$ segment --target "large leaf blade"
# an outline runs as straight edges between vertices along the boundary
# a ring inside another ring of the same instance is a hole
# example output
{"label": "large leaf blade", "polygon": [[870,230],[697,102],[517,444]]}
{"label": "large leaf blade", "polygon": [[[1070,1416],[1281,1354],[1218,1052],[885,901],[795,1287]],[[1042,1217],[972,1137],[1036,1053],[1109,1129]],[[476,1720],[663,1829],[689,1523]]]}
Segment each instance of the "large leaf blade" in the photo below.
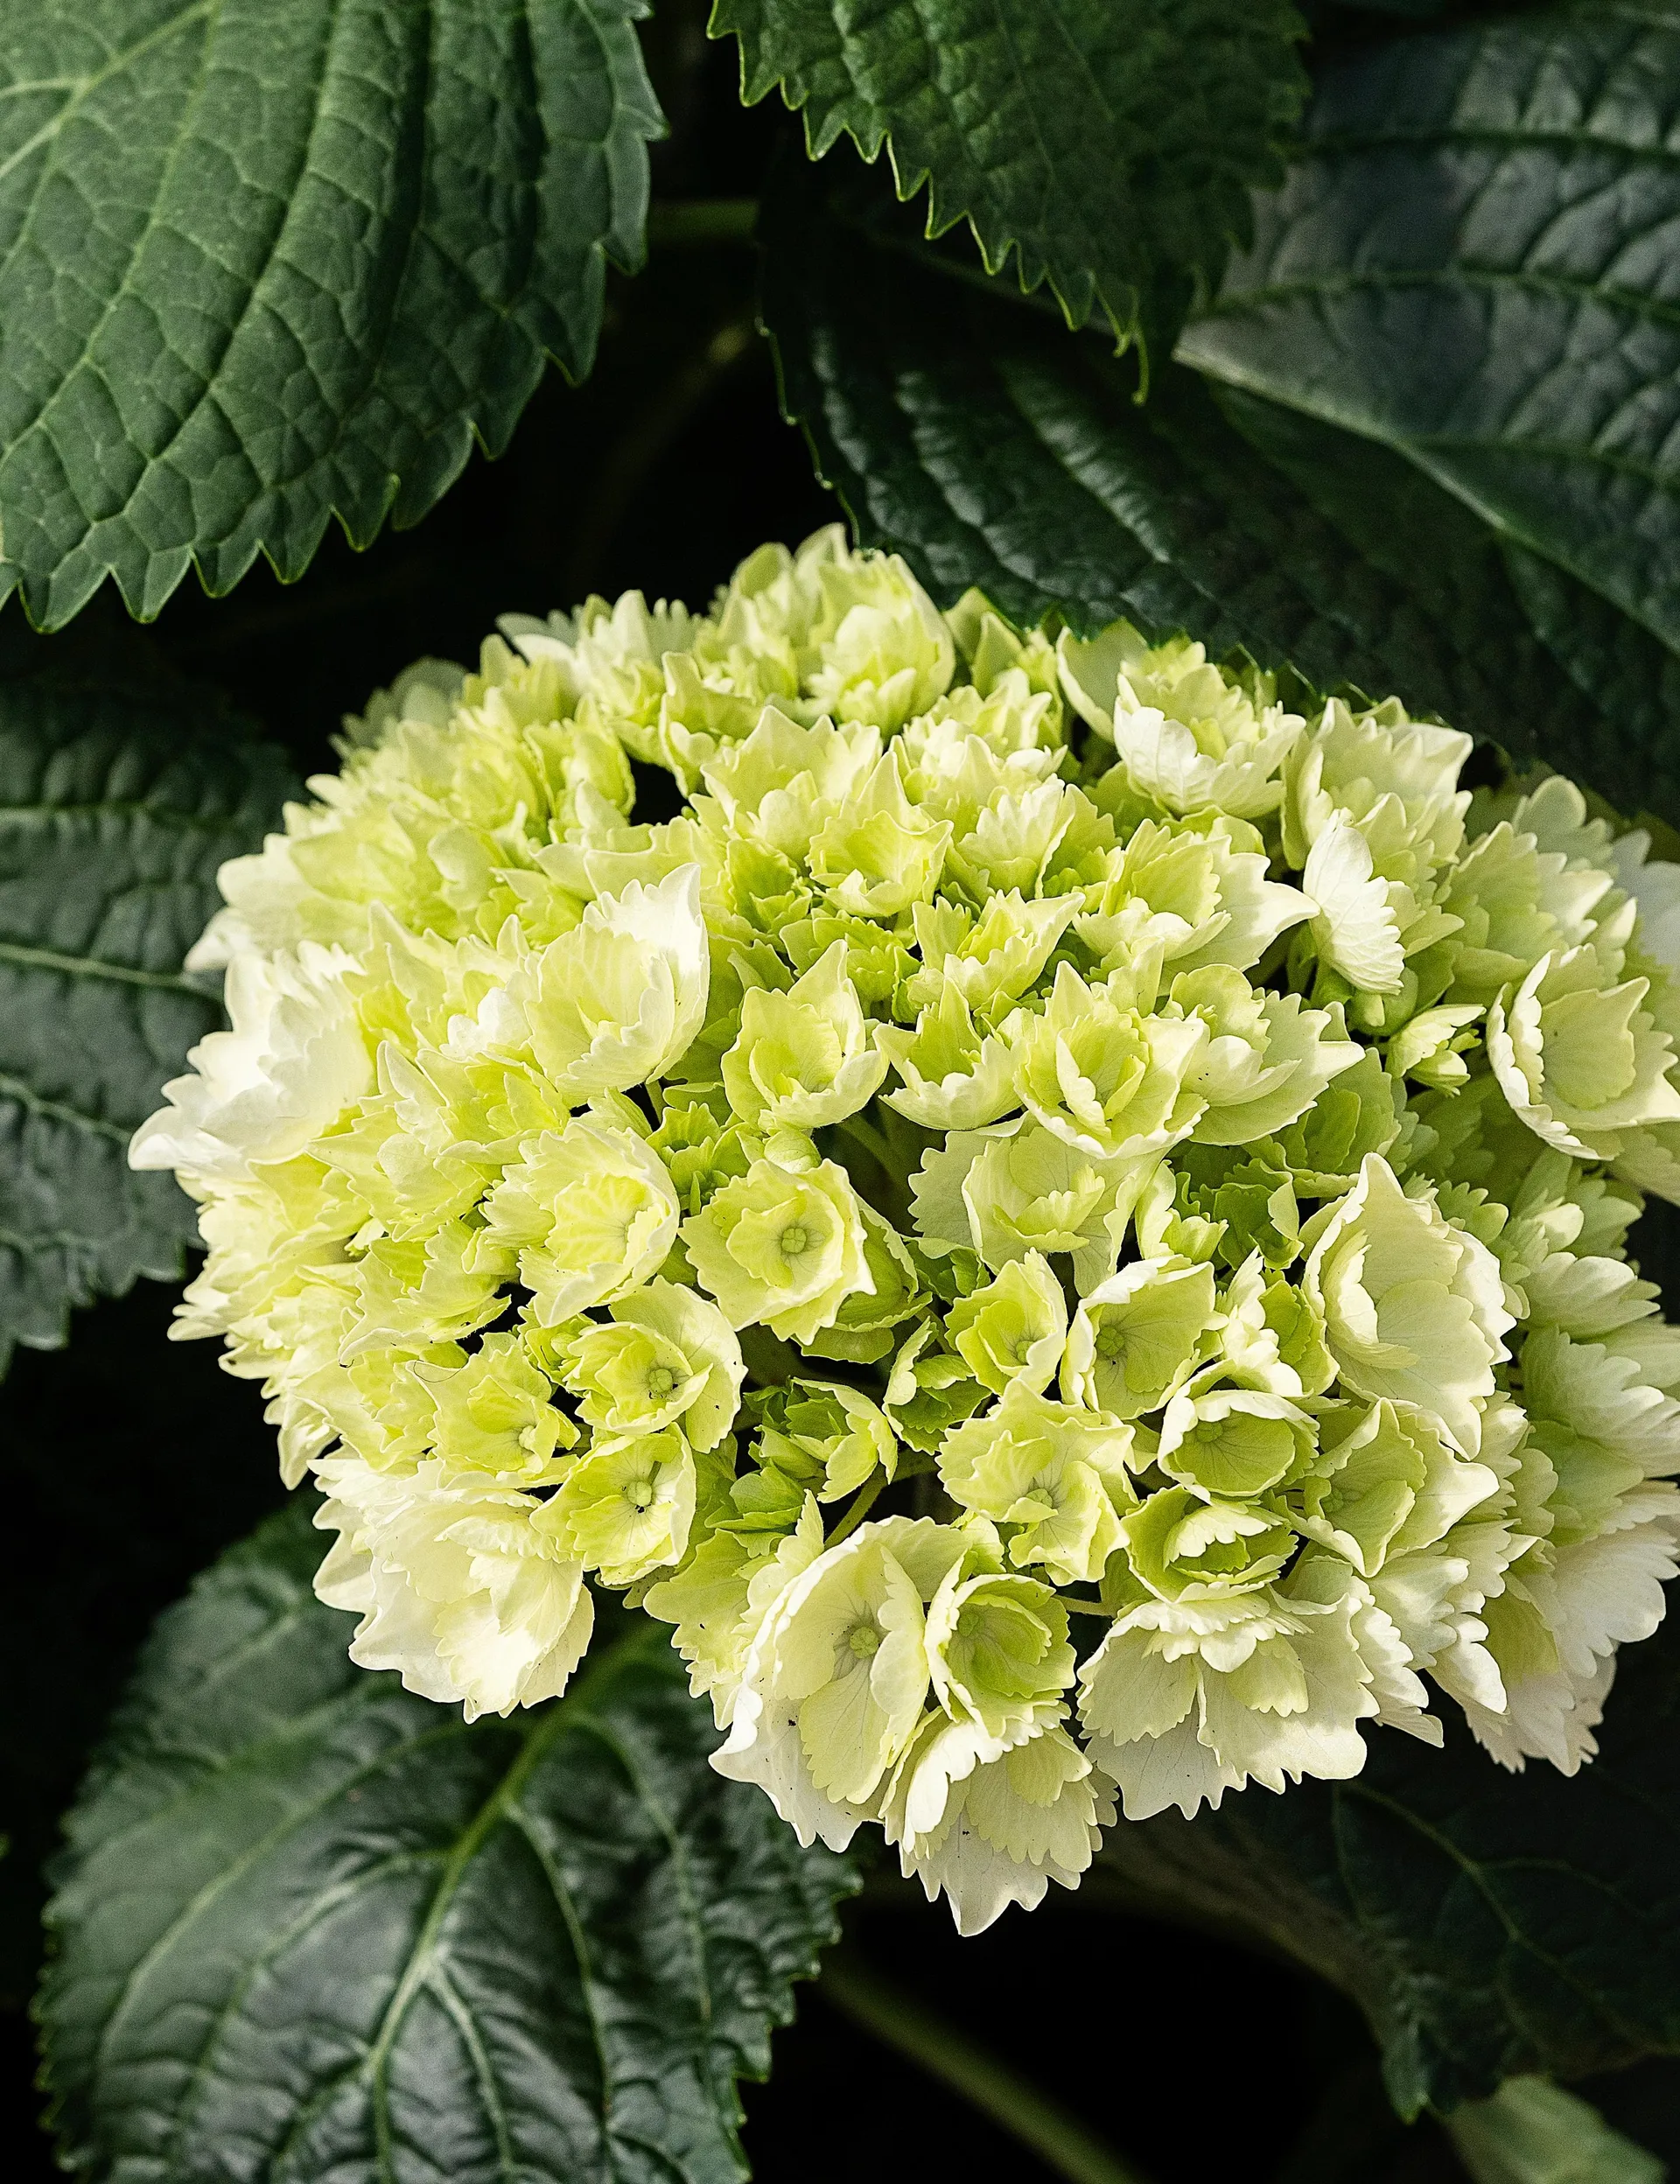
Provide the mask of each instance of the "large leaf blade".
{"label": "large leaf blade", "polygon": [[256,847],[291,783],[286,760],[211,692],[157,676],[135,661],[79,646],[64,654],[16,634],[18,641],[0,648],[0,1369],[15,1341],[51,1348],[64,1340],[70,1308],[128,1289],[138,1276],[173,1278],[196,1232],[192,1207],[170,1176],[134,1174],[126,1166],[127,1142],[196,1041],[223,1021],[216,996],[182,974],[183,959],[220,900],[214,877],[222,861]]}
{"label": "large leaf blade", "polygon": [[1098,311],[1122,333],[1182,312],[1194,282],[1216,277],[1229,242],[1248,232],[1248,188],[1282,175],[1278,152],[1298,111],[1306,83],[1294,47],[1303,27],[1290,0],[716,0],[711,29],[741,39],[743,96],[751,103],[780,86],[788,106],[802,109],[811,155],[818,158],[846,133],[871,161],[888,144],[901,196],[928,186],[928,233],[935,236],[966,218],[991,270],[1015,254],[1023,289],[1047,280],[1075,326]]}
{"label": "large leaf blade", "polygon": [[1174,1814],[1112,1830],[1102,1854],[1151,1906],[1216,1922],[1296,1956],[1350,1993],[1363,2007],[1381,2043],[1389,2090],[1404,2114],[1488,2096],[1504,2078],[1536,2071],[1572,2078],[1680,2050],[1680,1635],[1671,1622],[1620,1663],[1593,1763],[1572,1779],[1536,1762],[1519,1776],[1498,1768],[1460,1726],[1439,1753],[1385,1732],[1371,1736],[1365,1770],[1348,1783],[1304,1782],[1279,1797],[1250,1790],[1188,1824]]}
{"label": "large leaf blade", "polygon": [[764,311],[780,361],[784,401],[866,542],[903,552],[945,603],[975,584],[1025,621],[1054,608],[1086,630],[1124,614],[1156,637],[1186,628],[1218,652],[1242,646],[1265,665],[1292,664],[1318,688],[1351,682],[1376,696],[1391,690],[1474,732],[1580,773],[1631,809],[1680,794],[1680,737],[1665,701],[1677,663],[1650,634],[1549,565],[1518,553],[1400,456],[1301,415],[1241,394],[1217,402],[1194,374],[1169,367],[1142,406],[1096,341],[1070,340],[1045,315],[957,278],[904,277],[905,238],[867,197],[840,192],[826,214],[797,163],[788,162],[766,197]]}
{"label": "large leaf blade", "polygon": [[658,1626],[615,1616],[566,1698],[533,1714],[473,1725],[347,1662],[347,1618],[315,1602],[309,1584],[322,1544],[295,1506],[215,1566],[160,1626],[73,1818],[51,1921],[60,1948],[42,1993],[48,2074],[66,2154],[97,2178],[221,2176],[235,2147],[242,2171],[276,2180],[461,2184],[514,2174],[709,2183],[741,2175],[735,2079],[767,2068],[769,2027],[791,2014],[790,1980],[810,1973],[851,1871],[826,1852],[802,1852],[762,1796],[723,1781],[705,1763],[716,1737]]}
{"label": "large leaf blade", "polygon": [[1397,447],[1515,542],[1564,569],[1670,646],[1680,644],[1680,475],[1674,452],[1680,330],[1671,248],[1680,217],[1680,136],[1674,128],[1671,88],[1680,66],[1680,10],[1669,0],[1594,0],[1531,10],[1358,44],[1328,59],[1320,73],[1303,157],[1283,191],[1259,201],[1254,244],[1231,263],[1216,301],[1191,322],[1180,354],[1200,368]]}
{"label": "large leaf blade", "polygon": [[646,142],[661,126],[634,29],[644,0],[298,0],[277,9],[261,0],[73,0],[66,7],[8,10],[0,38],[0,594],[19,585],[32,618],[50,627],[67,620],[109,572],[135,613],[152,616],[195,561],[212,592],[227,591],[263,551],[285,578],[301,574],[333,514],[365,544],[388,514],[414,522],[458,474],[475,436],[500,452],[548,356],[581,377],[592,361],[607,258],[638,262],[647,195]]}

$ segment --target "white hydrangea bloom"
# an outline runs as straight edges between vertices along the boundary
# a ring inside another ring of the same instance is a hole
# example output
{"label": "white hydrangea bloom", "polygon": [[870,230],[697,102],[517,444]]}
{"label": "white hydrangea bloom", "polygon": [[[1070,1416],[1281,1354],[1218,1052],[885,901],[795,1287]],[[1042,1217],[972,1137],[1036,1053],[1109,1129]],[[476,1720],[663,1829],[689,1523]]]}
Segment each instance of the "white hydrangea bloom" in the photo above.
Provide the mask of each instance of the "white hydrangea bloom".
{"label": "white hydrangea bloom", "polygon": [[1675,1058],[1670,1039],[1642,1008],[1649,982],[1641,976],[1614,983],[1595,946],[1588,943],[1557,955],[1544,955],[1516,988],[1508,988],[1488,1012],[1488,1049],[1494,1073],[1513,1110],[1545,1142],[1580,1159],[1614,1159],[1623,1132],[1680,1120],[1680,1091],[1668,1076]]}
{"label": "white hydrangea bloom", "polygon": [[904,1874],[920,1881],[928,1900],[948,1896],[959,1934],[974,1935],[992,1925],[1012,1902],[1031,1910],[1043,1900],[1050,1880],[1073,1889],[1088,1868],[1105,1826],[1114,1819],[1113,1795],[1072,1737],[1052,1719],[1034,1735],[989,1759],[982,1756],[971,1726],[930,1716],[922,1733],[900,1760],[882,1820],[886,1840],[900,1847]]}
{"label": "white hydrangea bloom", "polygon": [[315,1521],[340,1536],[317,1575],[316,1590],[326,1604],[360,1614],[350,1653],[364,1667],[397,1670],[406,1687],[436,1701],[461,1701],[468,1721],[486,1713],[505,1714],[560,1694],[586,1649],[593,1626],[593,1606],[580,1563],[568,1556],[543,1519],[543,1505],[525,1494],[487,1487],[444,1485],[438,1465],[424,1465],[410,1477],[395,1478],[346,1457],[319,1466],[327,1497]]}
{"label": "white hydrangea bloom", "polygon": [[1070,703],[1096,732],[1112,740],[1136,793],[1179,816],[1210,810],[1251,821],[1278,808],[1284,791],[1279,774],[1304,733],[1305,720],[1223,676],[1199,645],[1187,642],[1151,649],[1131,626],[1123,623],[1085,644],[1064,632],[1058,648],[1063,687]]}
{"label": "white hydrangea bloom", "polygon": [[[558,1695],[591,1640],[595,1590],[619,1591],[662,1621],[725,1738],[715,1764],[765,1792],[807,1843],[875,1824],[965,1933],[1082,1879],[1119,1798],[1130,1818],[1357,1771],[1379,1730],[1439,1743],[1453,1709],[1501,1763],[1590,1760],[1619,1648],[1656,1628],[1680,1556],[1680,1338],[1636,1262],[1642,1192],[1680,1197],[1680,872],[1555,776],[1466,795],[1466,738],[1389,701],[1290,711],[1269,674],[1213,661],[1191,635],[1017,631],[976,592],[942,615],[907,566],[830,530],[751,555],[704,615],[637,593],[502,626],[472,671],[424,661],[375,696],[279,834],[222,872],[225,903],[190,962],[226,970],[229,1028],[205,1039],[132,1144],[136,1166],[173,1169],[197,1201],[206,1251],[174,1332],[223,1339],[228,1370],[261,1382],[286,1480],[324,1489],[321,1597],[358,1614],[354,1657],[473,1718]],[[682,808],[640,820],[632,760],[673,776]]]}
{"label": "white hydrangea bloom", "polygon": [[1145,1600],[1119,1620],[1081,1671],[1081,1715],[1098,1763],[1117,1783],[1128,1819],[1143,1819],[1174,1805],[1189,1817],[1205,1802],[1216,1809],[1225,1793],[1254,1780],[1276,1791],[1306,1774],[1345,1780],[1362,1768],[1365,1747],[1356,1725],[1377,1712],[1370,1674],[1352,1631],[1362,1593],[1353,1573],[1326,1558],[1307,1558],[1284,1586],[1227,1594],[1215,1578],[1192,1584],[1179,1599]]}
{"label": "white hydrangea bloom", "polygon": [[1143,821],[1125,843],[1105,854],[1105,878],[1086,892],[1088,906],[1076,919],[1076,930],[1106,970],[1127,969],[1144,951],[1158,947],[1164,965],[1174,973],[1218,964],[1244,972],[1258,963],[1280,934],[1311,915],[1312,905],[1301,890],[1270,880],[1263,837],[1252,828],[1222,815],[1208,826]]}
{"label": "white hydrangea bloom", "polygon": [[573,1102],[641,1084],[662,1074],[683,1055],[705,1018],[710,962],[706,929],[700,911],[700,869],[689,864],[652,886],[632,880],[620,893],[589,904],[578,926],[520,959],[505,985],[493,987],[480,1004],[475,1026],[463,1029],[451,1044],[459,1054],[482,1051],[528,1056],[561,1098]]}
{"label": "white hydrangea bloom", "polygon": [[1464,1453],[1474,1455],[1480,1442],[1480,1402],[1494,1393],[1494,1367],[1509,1354],[1502,1338],[1513,1324],[1496,1259],[1473,1235],[1452,1227],[1427,1198],[1407,1196],[1386,1159],[1369,1154],[1362,1163],[1358,1183],[1332,1213],[1305,1264],[1302,1290],[1323,1319],[1328,1347],[1346,1384],[1362,1396],[1410,1401],[1439,1417]]}
{"label": "white hydrangea bloom", "polygon": [[925,1641],[927,1604],[964,1544],[952,1532],[927,1520],[896,1518],[865,1525],[849,1541],[827,1550],[787,1588],[752,1643],[734,1703],[729,1737],[713,1761],[721,1773],[762,1786],[804,1844],[820,1838],[833,1849],[844,1849],[878,1802],[882,1786],[919,1726],[931,1678]]}
{"label": "white hydrangea bloom", "polygon": [[231,1029],[211,1033],[188,1054],[193,1074],[163,1087],[167,1106],[142,1124],[130,1146],[131,1165],[143,1169],[174,1169],[185,1178],[228,1184],[296,1156],[374,1085],[374,1062],[358,1018],[350,982],[356,962],[347,953],[304,942],[296,954],[240,953],[228,970],[224,993]]}

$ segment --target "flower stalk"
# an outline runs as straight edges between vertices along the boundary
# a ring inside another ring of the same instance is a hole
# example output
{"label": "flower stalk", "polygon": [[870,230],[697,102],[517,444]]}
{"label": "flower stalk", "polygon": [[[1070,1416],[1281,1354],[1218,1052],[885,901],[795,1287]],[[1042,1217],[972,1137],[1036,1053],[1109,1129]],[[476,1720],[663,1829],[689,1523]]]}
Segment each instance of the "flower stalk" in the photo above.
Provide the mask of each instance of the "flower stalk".
{"label": "flower stalk", "polygon": [[1083,2124],[994,2053],[863,1963],[854,1950],[843,1947],[826,1961],[818,1990],[826,2000],[866,2032],[942,2083],[1010,2134],[1068,2184],[1152,2184],[1144,2172],[1122,2159]]}

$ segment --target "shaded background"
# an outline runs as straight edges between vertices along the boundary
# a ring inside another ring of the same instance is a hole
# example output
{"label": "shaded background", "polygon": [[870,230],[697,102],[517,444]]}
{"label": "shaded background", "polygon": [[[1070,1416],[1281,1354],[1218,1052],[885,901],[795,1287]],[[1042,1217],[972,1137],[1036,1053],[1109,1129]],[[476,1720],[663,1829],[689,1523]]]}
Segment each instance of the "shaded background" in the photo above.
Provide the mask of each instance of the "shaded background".
{"label": "shaded background", "polygon": [[[753,323],[754,259],[740,244],[659,246],[636,282],[614,278],[596,375],[579,391],[550,373],[501,461],[478,458],[424,523],[355,555],[335,532],[302,582],[283,589],[262,567],[220,603],[183,586],[152,630],[171,663],[220,686],[310,771],[333,763],[328,740],[340,717],[422,653],[469,661],[500,611],[544,612],[630,586],[702,605],[741,556],[768,537],[794,541],[840,513],[776,408],[774,367]],[[78,1317],[69,1353],[19,1354],[0,1399],[10,1452],[0,1639],[14,1708],[0,1754],[0,1807],[11,1844],[0,1872],[0,2138],[14,2179],[56,2175],[38,2118],[28,2001],[38,1964],[41,1872],[80,1773],[150,1620],[208,1560],[280,1502],[272,1442],[255,1388],[221,1375],[212,1347],[166,1342],[172,1293],[147,1285]],[[1363,2024],[1342,2000],[1295,1970],[1104,1908],[1095,1886],[962,1943],[947,1918],[883,1872],[847,1915],[861,1955],[1010,2057],[1164,2184],[1240,2178],[1412,2184],[1463,2175],[1438,2126],[1403,2127],[1386,2111]],[[778,2036],[774,2080],[747,2090],[747,2146],[761,2184],[956,2177],[1039,2184],[1051,2174],[959,2101],[863,2034],[816,1991],[803,1990],[798,2022]],[[654,151],[655,200],[752,195],[784,116],[771,106],[739,112],[733,47],[707,46],[693,6],[662,10],[649,50],[674,134]],[[1608,2104],[1648,2135],[1674,2130],[1672,2082],[1663,2065],[1607,2088]],[[107,596],[88,611],[95,622],[122,618]]]}

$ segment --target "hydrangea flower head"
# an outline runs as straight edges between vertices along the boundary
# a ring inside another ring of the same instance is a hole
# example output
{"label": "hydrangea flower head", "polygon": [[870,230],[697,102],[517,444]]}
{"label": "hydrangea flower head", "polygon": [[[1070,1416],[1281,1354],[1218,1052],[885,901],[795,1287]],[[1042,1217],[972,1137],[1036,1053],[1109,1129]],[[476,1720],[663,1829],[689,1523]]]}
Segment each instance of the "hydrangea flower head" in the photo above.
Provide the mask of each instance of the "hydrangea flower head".
{"label": "hydrangea flower head", "polygon": [[[226,904],[191,960],[226,970],[228,1017],[133,1142],[136,1166],[173,1169],[199,1202],[206,1254],[176,1332],[225,1338],[230,1369],[263,1383],[287,1480],[320,1485],[321,1598],[358,1614],[353,1656],[475,1716],[558,1694],[589,1645],[597,1590],[619,1590],[662,1623],[724,1734],[714,1764],[765,1792],[805,1842],[875,1824],[966,1932],[1081,1879],[1110,1824],[1359,1769],[1379,1728],[1438,1742],[1451,1707],[1502,1765],[1590,1760],[1619,1648],[1656,1628],[1680,1540],[1680,1345],[1628,1251],[1644,1193],[1680,1200],[1680,874],[1555,776],[1466,793],[1467,738],[1402,706],[1281,700],[1273,677],[1180,636],[1018,629],[976,593],[942,613],[900,559],[851,551],[838,531],[753,554],[703,614],[639,595],[504,625],[473,674],[426,662],[377,696],[284,832],[221,873]],[[636,814],[649,768],[671,777],[661,817]]]}

